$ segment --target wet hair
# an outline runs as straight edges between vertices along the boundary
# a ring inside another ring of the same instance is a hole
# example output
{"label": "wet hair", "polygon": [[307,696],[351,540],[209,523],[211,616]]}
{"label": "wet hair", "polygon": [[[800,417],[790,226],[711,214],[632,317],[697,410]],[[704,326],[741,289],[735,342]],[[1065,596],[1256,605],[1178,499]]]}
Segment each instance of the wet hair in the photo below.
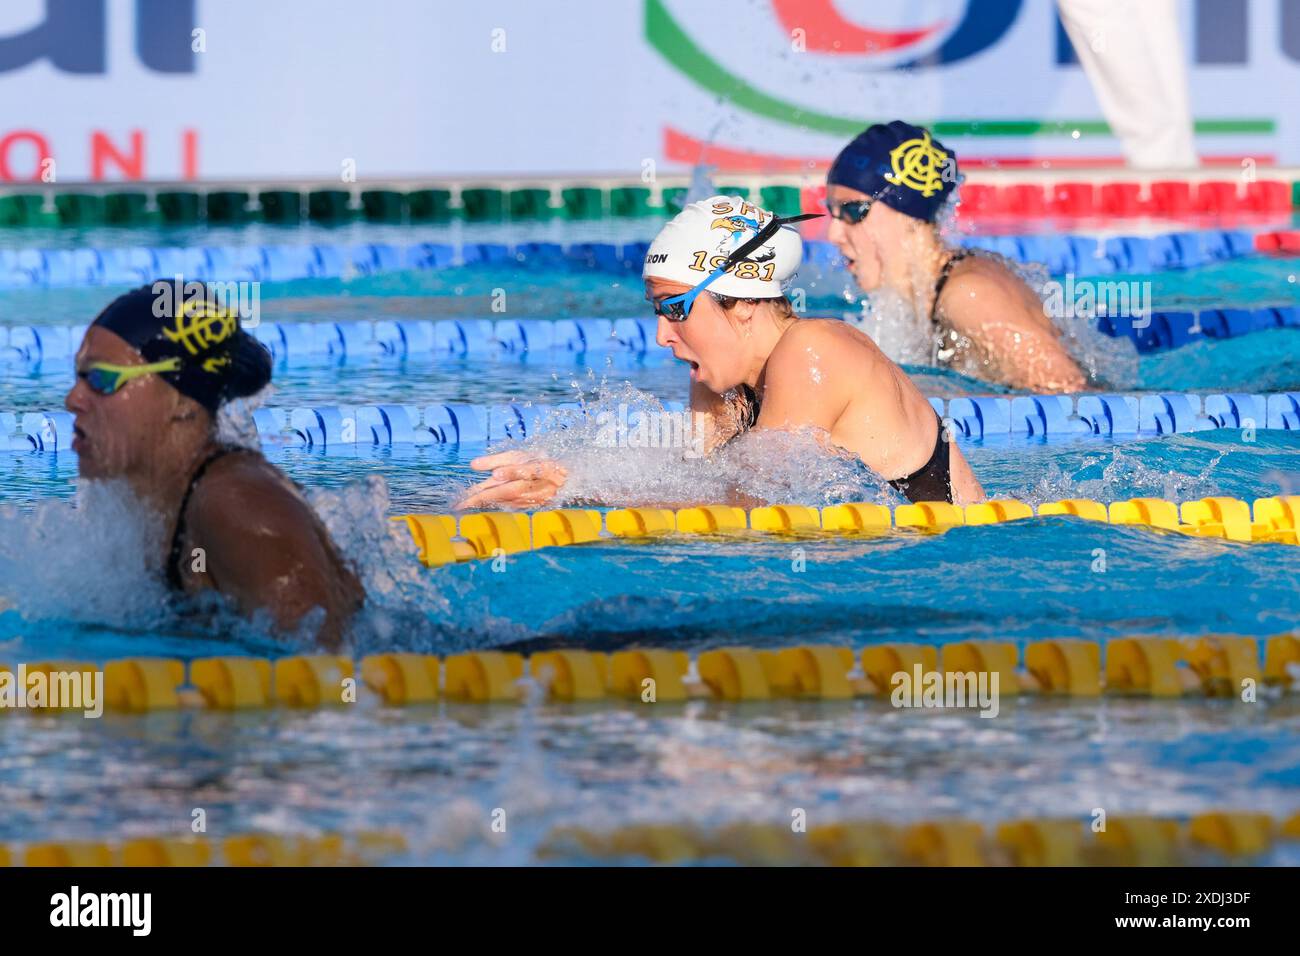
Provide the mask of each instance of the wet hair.
{"label": "wet hair", "polygon": [[744,301],[756,304],[767,304],[771,306],[779,319],[792,321],[798,318],[793,306],[787,297],[765,298],[759,299],[734,297],[711,293],[714,299],[724,311],[732,311],[738,302]]}

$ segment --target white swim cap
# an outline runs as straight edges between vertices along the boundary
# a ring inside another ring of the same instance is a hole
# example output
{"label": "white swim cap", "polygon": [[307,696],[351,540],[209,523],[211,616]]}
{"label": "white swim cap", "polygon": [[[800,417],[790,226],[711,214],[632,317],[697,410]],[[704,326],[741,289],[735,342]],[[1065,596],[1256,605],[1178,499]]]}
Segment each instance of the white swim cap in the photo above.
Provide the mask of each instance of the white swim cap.
{"label": "white swim cap", "polygon": [[[770,223],[774,214],[735,196],[718,195],[689,205],[664,226],[649,248],[643,268],[643,278],[654,277],[696,286],[724,261],[728,254],[756,236],[760,229]],[[784,224],[763,244],[709,285],[708,290],[723,295],[739,298],[775,298],[784,295],[783,284],[795,274],[802,260],[802,242],[796,230]]]}

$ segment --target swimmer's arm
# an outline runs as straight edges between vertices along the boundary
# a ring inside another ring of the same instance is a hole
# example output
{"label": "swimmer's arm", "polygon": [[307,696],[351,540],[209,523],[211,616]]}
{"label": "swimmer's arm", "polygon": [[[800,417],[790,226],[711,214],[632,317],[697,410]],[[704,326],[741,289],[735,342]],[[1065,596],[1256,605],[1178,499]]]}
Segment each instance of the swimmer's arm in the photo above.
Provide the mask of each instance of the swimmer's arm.
{"label": "swimmer's arm", "polygon": [[739,427],[734,411],[723,397],[699,382],[692,382],[690,392],[690,409],[693,415],[692,424],[695,435],[701,438],[703,453],[707,455],[739,434]]}
{"label": "swimmer's arm", "polygon": [[[523,450],[512,450],[481,456],[470,461],[471,470],[491,472],[490,476],[468,488],[453,508],[458,511],[482,508],[537,508],[552,500],[567,481],[567,472],[559,463]],[[707,454],[735,436],[737,430],[732,412],[723,398],[699,383],[692,383],[690,397],[694,434],[701,436],[703,453]],[[601,507],[612,503],[599,501],[585,501],[583,505]],[[667,503],[656,507],[673,507]]]}
{"label": "swimmer's arm", "polygon": [[567,479],[567,472],[559,463],[522,450],[512,450],[477,457],[470,462],[471,469],[478,471],[491,471],[491,476],[468,488],[452,509],[460,511],[482,508],[534,508],[544,505],[556,495]]}
{"label": "swimmer's arm", "polygon": [[[491,472],[490,476],[470,487],[453,507],[458,511],[485,508],[538,508],[552,500],[567,480],[567,471],[557,462],[520,449],[479,456],[470,462],[471,470]],[[699,448],[707,455],[736,436],[739,430],[734,410],[724,398],[700,383],[694,381],[691,385],[690,402],[692,435],[700,439]],[[643,507],[676,508],[693,506],[699,502],[678,503],[661,502]],[[572,504],[596,507],[615,505],[619,503],[590,500]],[[719,502],[743,506],[747,503],[738,492],[734,501]]]}
{"label": "swimmer's arm", "polygon": [[326,618],[316,636],[322,646],[334,650],[341,642],[348,615],[362,600],[360,585],[347,569],[339,570],[317,534],[317,520],[306,503],[275,480],[260,473],[233,469],[214,481],[215,475],[197,489],[190,511],[192,548],[203,548],[207,571],[217,589],[231,598],[245,615],[265,608],[280,631],[292,631],[307,612],[316,607],[325,608]]}
{"label": "swimmer's arm", "polygon": [[[507,451],[474,459],[470,464],[476,470],[491,470],[491,476],[471,487],[453,508],[457,511],[485,508],[537,508],[549,502],[563,485],[567,477],[566,470],[556,462],[535,457],[524,451]],[[677,502],[642,502],[635,507],[675,510],[700,505],[699,501]],[[710,502],[746,507],[761,505],[762,501],[750,498],[737,491],[722,501]],[[570,507],[623,507],[627,502],[592,500],[570,501]]]}
{"label": "swimmer's arm", "polygon": [[1019,388],[1051,392],[1079,391],[1086,387],[1088,379],[1062,345],[1054,329],[1017,297],[1010,296],[1000,284],[978,273],[965,273],[954,277],[944,295],[944,315],[953,329],[968,338],[991,357],[1003,373],[1006,384]]}

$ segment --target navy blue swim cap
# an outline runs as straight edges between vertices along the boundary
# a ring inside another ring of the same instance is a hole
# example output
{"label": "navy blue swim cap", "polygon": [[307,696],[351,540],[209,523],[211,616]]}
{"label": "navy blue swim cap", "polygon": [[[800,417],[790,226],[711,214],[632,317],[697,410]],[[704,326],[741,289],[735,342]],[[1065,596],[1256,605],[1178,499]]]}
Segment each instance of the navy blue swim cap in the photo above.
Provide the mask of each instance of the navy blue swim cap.
{"label": "navy blue swim cap", "polygon": [[868,128],[845,147],[836,158],[827,175],[827,185],[839,185],[858,190],[909,216],[928,222],[934,221],[939,209],[957,184],[956,157],[924,129],[897,120],[885,125],[877,124]]}
{"label": "navy blue swim cap", "polygon": [[272,358],[269,351],[241,327],[238,308],[229,308],[203,283],[160,280],[119,296],[102,311],[92,324],[113,332],[138,351],[148,364],[179,357],[180,369],[158,373],[166,382],[213,413],[225,401],[254,394],[271,380]]}

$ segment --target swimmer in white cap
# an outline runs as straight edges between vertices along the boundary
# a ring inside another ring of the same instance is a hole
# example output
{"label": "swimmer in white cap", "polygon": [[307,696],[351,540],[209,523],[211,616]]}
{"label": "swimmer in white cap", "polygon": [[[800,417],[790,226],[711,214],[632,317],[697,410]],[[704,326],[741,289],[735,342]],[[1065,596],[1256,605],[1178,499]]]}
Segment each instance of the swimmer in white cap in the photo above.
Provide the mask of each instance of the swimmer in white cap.
{"label": "swimmer in white cap", "polygon": [[[706,414],[706,452],[752,428],[790,431],[814,428],[828,436],[829,443],[852,452],[912,501],[947,501],[962,504],[983,500],[983,491],[960,450],[948,438],[937,414],[906,374],[863,333],[837,319],[798,319],[783,289],[803,260],[799,234],[771,213],[734,196],[719,196],[691,204],[665,226],[648,250],[643,271],[645,293],[659,318],[657,342],[690,366],[692,411]],[[566,480],[561,466],[517,451],[484,456],[470,463],[477,470],[492,470],[492,476],[472,488],[459,507],[535,507],[551,499]]]}

